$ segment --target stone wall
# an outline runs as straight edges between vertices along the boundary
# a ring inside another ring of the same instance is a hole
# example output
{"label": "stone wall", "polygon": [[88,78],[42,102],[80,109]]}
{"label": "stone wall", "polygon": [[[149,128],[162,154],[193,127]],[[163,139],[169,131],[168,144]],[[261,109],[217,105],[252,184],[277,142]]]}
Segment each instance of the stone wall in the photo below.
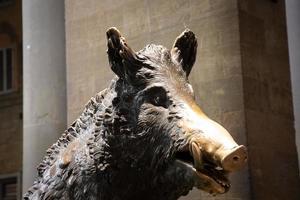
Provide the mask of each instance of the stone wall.
{"label": "stone wall", "polygon": [[0,94],[0,175],[15,173],[19,173],[22,168],[22,74],[22,35],[21,0],[15,0],[12,4],[0,7],[0,48],[12,47],[13,51],[13,89],[11,92]]}
{"label": "stone wall", "polygon": [[[0,175],[20,172],[22,168],[22,122],[20,118],[20,115],[22,111],[22,106],[20,101],[16,102],[16,104],[11,104],[5,107],[1,107],[1,100],[0,103],[0,139],[1,137],[0,144]],[[20,96],[15,98],[21,98]]]}
{"label": "stone wall", "polygon": [[246,133],[248,142],[249,160],[253,198],[262,200],[269,199],[276,200],[286,199],[288,193],[288,199],[300,199],[300,184],[296,149],[291,87],[286,27],[285,10],[284,0],[280,0],[275,3],[271,1],[251,0],[240,0],[239,5],[240,28],[241,52],[246,123]]}

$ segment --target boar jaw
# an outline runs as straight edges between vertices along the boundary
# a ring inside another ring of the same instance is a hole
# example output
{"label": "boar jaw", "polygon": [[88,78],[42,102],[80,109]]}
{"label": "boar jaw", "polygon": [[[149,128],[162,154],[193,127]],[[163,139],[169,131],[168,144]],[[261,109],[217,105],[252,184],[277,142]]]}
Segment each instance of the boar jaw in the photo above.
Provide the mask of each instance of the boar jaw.
{"label": "boar jaw", "polygon": [[180,150],[176,152],[175,156],[176,162],[181,164],[183,168],[185,168],[190,171],[193,175],[194,182],[194,186],[209,193],[214,195],[218,194],[222,194],[228,191],[230,187],[230,183],[227,177],[227,172],[222,169],[214,164],[203,159],[200,151],[198,146],[198,149],[193,142],[190,146],[189,150],[185,150],[188,148],[184,148],[184,150]]}

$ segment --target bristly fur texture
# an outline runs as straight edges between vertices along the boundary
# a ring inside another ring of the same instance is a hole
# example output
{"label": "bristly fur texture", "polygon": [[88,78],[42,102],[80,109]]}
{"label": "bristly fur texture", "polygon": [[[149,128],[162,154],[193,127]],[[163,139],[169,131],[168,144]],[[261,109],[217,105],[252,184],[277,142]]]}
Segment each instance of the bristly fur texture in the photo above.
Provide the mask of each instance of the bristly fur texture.
{"label": "bristly fur texture", "polygon": [[33,185],[24,196],[24,199],[39,200],[61,199],[72,200],[132,200],[136,199],[163,200],[174,200],[188,193],[194,186],[193,175],[174,159],[174,152],[186,144],[188,139],[184,131],[177,125],[184,111],[181,106],[180,95],[193,96],[193,92],[187,78],[195,61],[197,42],[193,33],[187,29],[175,42],[173,48],[169,50],[162,46],[152,44],[147,46],[142,50],[136,53],[131,50],[115,28],[107,31],[108,45],[108,55],[111,67],[117,75],[108,88],[99,93],[88,102],[82,114],[62,135],[55,144],[47,150],[47,154],[38,167],[38,175]]}

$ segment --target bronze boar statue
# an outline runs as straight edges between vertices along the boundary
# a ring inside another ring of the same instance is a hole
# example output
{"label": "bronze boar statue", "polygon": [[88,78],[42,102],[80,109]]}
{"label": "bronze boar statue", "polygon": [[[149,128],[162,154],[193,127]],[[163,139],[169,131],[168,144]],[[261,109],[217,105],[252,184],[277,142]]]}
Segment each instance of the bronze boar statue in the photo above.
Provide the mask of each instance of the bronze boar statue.
{"label": "bronze boar statue", "polygon": [[246,148],[237,144],[226,130],[220,125],[206,116],[196,103],[193,90],[188,78],[196,58],[197,46],[197,40],[193,32],[187,29],[177,37],[171,50],[159,45],[150,44],[138,52],[132,50],[116,28],[109,28],[107,32],[107,51],[110,67],[116,75],[108,88],[97,94],[89,101],[80,117],[66,130],[55,144],[48,150],[46,155],[38,167],[38,175],[33,185],[24,196],[24,199],[39,200],[52,200],[56,199],[79,200],[173,200],[187,194],[194,187],[201,189],[212,194],[221,194],[227,192],[230,186],[228,174],[239,169],[245,165],[247,158]]}

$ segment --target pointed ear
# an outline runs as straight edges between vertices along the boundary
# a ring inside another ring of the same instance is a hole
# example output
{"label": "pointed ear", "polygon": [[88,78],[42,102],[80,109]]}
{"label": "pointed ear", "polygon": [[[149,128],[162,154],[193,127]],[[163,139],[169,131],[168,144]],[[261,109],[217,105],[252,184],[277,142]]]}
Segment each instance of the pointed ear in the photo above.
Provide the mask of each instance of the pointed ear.
{"label": "pointed ear", "polygon": [[121,78],[126,78],[126,74],[130,73],[130,74],[137,70],[138,69],[138,65],[137,61],[138,61],[136,53],[127,45],[125,38],[121,36],[121,34],[117,28],[113,27],[112,27],[107,30],[106,34],[107,38],[107,48],[108,46],[107,52],[110,65],[113,72]]}
{"label": "pointed ear", "polygon": [[194,64],[196,59],[197,49],[198,44],[197,43],[197,38],[196,38],[194,33],[188,29],[187,29],[179,35],[176,39],[171,50],[171,55],[173,60],[176,62],[180,63],[187,76],[189,75]]}

